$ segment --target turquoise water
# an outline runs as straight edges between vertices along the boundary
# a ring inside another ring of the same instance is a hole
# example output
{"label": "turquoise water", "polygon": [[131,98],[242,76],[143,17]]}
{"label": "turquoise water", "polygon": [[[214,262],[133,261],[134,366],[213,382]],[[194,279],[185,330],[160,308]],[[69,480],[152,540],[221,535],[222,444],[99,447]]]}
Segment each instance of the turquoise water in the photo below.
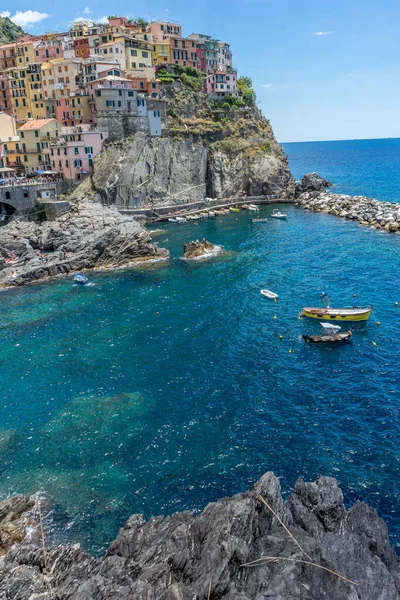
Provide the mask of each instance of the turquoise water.
{"label": "turquoise water", "polygon": [[388,139],[356,140],[321,142],[283,143],[284,149],[289,158],[289,163],[293,176],[297,179],[301,179],[304,174],[314,171],[335,184],[331,191],[338,193],[344,193],[352,195],[363,195],[391,202],[400,202],[400,138]]}
{"label": "turquoise water", "polygon": [[[1,428],[16,430],[7,445],[0,435],[0,496],[41,489],[50,501],[47,522],[51,528],[50,541],[75,540],[93,552],[102,552],[130,514],[142,511],[146,516],[186,509],[199,510],[210,501],[250,487],[260,475],[271,468],[280,478],[286,494],[299,476],[312,480],[322,474],[338,477],[348,503],[360,498],[375,506],[388,523],[393,541],[400,543],[399,449],[400,315],[394,304],[400,297],[398,278],[400,237],[378,233],[328,215],[309,213],[288,205],[288,220],[252,225],[248,213],[232,214],[197,224],[166,224],[158,242],[171,250],[173,261],[146,268],[91,275],[92,286],[81,288],[68,279],[2,293],[0,380],[3,400],[0,407]],[[321,290],[328,291],[337,305],[351,304],[354,292],[360,304],[374,303],[380,327],[373,321],[353,326],[353,342],[337,348],[307,346],[300,335],[319,331],[319,324],[297,317],[302,305],[318,303]],[[184,241],[202,237],[224,246],[225,253],[209,261],[188,263],[180,259]],[[264,286],[280,294],[276,304],[259,293]],[[272,208],[262,208],[261,214],[268,215]]]}

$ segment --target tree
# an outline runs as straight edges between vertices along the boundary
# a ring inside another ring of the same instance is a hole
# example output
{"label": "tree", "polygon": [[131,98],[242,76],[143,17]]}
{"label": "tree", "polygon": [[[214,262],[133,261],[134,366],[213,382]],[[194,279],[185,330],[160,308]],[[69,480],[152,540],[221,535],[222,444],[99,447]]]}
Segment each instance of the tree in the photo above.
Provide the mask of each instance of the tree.
{"label": "tree", "polygon": [[237,88],[239,95],[247,106],[254,106],[256,101],[256,94],[252,87],[252,80],[248,77],[243,77],[237,78]]}

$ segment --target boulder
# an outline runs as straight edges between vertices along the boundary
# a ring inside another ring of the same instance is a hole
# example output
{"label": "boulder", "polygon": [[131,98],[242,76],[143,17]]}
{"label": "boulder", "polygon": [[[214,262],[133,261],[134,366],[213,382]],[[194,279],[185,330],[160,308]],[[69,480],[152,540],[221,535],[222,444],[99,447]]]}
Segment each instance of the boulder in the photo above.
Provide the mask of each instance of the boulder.
{"label": "boulder", "polygon": [[201,241],[197,240],[196,241],[192,241],[184,245],[184,249],[183,258],[188,259],[198,258],[207,254],[210,254],[215,248],[213,244],[207,241],[203,238]]}
{"label": "boulder", "polygon": [[321,177],[315,172],[305,175],[300,182],[296,182],[295,197],[297,198],[305,192],[317,192],[324,191],[328,187],[332,186],[332,183]]}

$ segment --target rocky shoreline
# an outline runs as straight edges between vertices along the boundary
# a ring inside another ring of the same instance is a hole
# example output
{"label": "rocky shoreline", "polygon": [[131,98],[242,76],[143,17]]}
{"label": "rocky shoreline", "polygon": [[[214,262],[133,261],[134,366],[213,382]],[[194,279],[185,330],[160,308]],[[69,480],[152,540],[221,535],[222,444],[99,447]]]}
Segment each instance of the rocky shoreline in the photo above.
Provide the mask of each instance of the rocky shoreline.
{"label": "rocky shoreline", "polygon": [[46,551],[46,570],[40,536],[33,535],[20,542],[22,511],[33,507],[28,498],[18,497],[0,505],[0,540],[4,540],[4,530],[10,535],[10,521],[17,532],[15,543],[0,559],[0,598],[18,600],[207,600],[396,600],[400,591],[400,574],[399,561],[389,542],[386,524],[373,509],[360,501],[346,511],[342,493],[334,478],[323,477],[311,484],[299,479],[286,502],[282,499],[279,480],[269,471],[247,492],[209,504],[198,517],[188,511],[167,516],[152,517],[147,523],[141,514],[131,516],[103,558],[96,559],[85,552],[77,544],[56,546]]}
{"label": "rocky shoreline", "polygon": [[310,191],[302,193],[297,199],[298,205],[305,209],[317,212],[332,214],[339,217],[351,220],[356,221],[361,225],[367,225],[372,229],[381,230],[392,233],[398,233],[400,230],[400,204],[396,203],[384,202],[362,196],[352,196],[340,194],[333,194],[325,191],[321,192]]}
{"label": "rocky shoreline", "polygon": [[71,211],[50,222],[39,224],[16,219],[0,229],[0,288],[12,287],[88,269],[108,269],[135,264],[145,261],[169,258],[169,252],[153,243],[149,234],[139,222],[128,216],[122,216],[114,206],[110,207],[86,199],[74,204]]}

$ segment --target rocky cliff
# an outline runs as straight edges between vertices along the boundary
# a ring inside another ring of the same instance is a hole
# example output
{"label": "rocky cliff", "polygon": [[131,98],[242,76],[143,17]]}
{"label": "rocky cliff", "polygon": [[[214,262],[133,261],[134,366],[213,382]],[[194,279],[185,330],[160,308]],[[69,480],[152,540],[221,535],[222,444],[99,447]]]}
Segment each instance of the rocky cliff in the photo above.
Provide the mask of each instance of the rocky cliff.
{"label": "rocky cliff", "polygon": [[128,217],[122,217],[115,207],[106,207],[99,203],[82,200],[74,204],[70,212],[59,217],[55,221],[39,224],[15,220],[1,229],[0,252],[0,287],[15,286],[62,274],[66,274],[93,267],[115,267],[137,261],[165,258],[169,256],[169,252],[154,245],[147,231],[136,221]]}
{"label": "rocky cliff", "polygon": [[13,42],[17,40],[25,34],[22,28],[14,23],[7,17],[0,17],[0,42],[1,44]]}
{"label": "rocky cliff", "polygon": [[[132,515],[103,558],[95,559],[80,549],[79,545],[55,547],[47,551],[47,574],[44,568],[44,556],[39,538],[26,539],[23,543],[14,545],[0,561],[0,599],[19,600],[228,600],[394,600],[399,597],[400,585],[399,561],[389,543],[386,525],[370,507],[358,501],[349,511],[344,507],[342,494],[335,479],[324,477],[313,483],[297,482],[292,493],[285,503],[281,497],[279,480],[271,473],[266,473],[251,491],[209,504],[197,518],[190,512],[177,513],[167,517],[155,517],[146,522],[141,515]],[[0,533],[6,515],[0,515]],[[11,507],[24,505],[19,498]]]}
{"label": "rocky cliff", "polygon": [[293,199],[295,185],[282,149],[275,139],[270,123],[255,106],[247,106],[242,102],[238,105],[218,102],[210,103],[203,92],[185,87],[185,79],[165,92],[165,101],[169,108],[168,131],[163,138],[151,138],[140,132],[131,137],[109,143],[106,149],[95,161],[92,183],[103,202],[127,207],[146,204],[151,206],[170,205],[201,200],[205,197],[236,197],[242,195],[272,195]]}

